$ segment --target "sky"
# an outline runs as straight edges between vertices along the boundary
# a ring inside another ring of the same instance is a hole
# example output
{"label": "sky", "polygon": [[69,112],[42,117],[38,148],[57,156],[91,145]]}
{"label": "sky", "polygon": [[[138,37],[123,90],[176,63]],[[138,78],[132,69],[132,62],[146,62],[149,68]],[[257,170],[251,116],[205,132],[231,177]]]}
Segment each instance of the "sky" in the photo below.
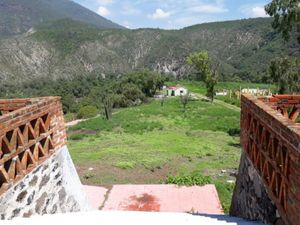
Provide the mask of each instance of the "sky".
{"label": "sky", "polygon": [[208,22],[231,20],[246,18],[263,17],[267,16],[264,10],[264,6],[272,0],[72,0],[110,20],[130,29],[145,28],[178,29],[196,24]]}

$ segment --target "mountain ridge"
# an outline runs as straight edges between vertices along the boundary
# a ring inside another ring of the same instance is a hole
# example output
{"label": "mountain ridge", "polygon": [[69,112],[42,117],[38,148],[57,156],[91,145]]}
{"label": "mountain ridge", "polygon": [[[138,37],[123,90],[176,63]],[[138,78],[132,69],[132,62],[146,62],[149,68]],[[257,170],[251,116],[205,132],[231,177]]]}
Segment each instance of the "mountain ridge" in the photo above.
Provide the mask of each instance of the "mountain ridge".
{"label": "mountain ridge", "polygon": [[45,22],[54,21],[60,19],[67,18],[93,25],[99,28],[110,28],[125,29],[125,28],[113,22],[78,4],[70,0],[0,0],[0,36],[7,37],[18,34],[21,34],[28,31],[31,28]]}
{"label": "mountain ridge", "polygon": [[90,24],[70,19],[61,19],[38,24],[29,32],[0,40],[0,81],[4,84],[20,83],[41,78],[46,78],[50,81],[62,78],[67,79],[94,74],[118,76],[133,70],[144,69],[153,70],[179,78],[196,72],[185,62],[188,54],[195,51],[208,50],[214,62],[220,63],[221,80],[243,80],[259,82],[267,77],[269,64],[272,59],[282,54],[299,57],[299,46],[294,38],[285,44],[280,35],[275,33],[271,26],[271,18],[258,18],[232,21],[218,22],[195,25],[178,30],[146,29],[100,29]]}

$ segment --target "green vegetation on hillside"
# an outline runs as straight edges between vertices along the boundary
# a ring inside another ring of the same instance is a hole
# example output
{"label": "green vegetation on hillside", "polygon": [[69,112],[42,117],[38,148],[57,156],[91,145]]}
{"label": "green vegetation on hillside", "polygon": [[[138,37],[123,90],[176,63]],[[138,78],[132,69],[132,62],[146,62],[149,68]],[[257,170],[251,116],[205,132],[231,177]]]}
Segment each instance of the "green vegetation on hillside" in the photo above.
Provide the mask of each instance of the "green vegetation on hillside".
{"label": "green vegetation on hillside", "polygon": [[[195,78],[195,72],[186,64],[185,59],[191,52],[203,50],[208,51],[213,61],[220,65],[220,81],[237,81],[266,82],[270,81],[268,70],[271,60],[278,55],[288,55],[299,56],[299,46],[294,37],[286,44],[271,28],[271,19],[265,18],[212,23],[197,25],[179,30],[142,29],[134,30],[113,29],[109,30],[103,30],[78,22],[67,19],[46,23],[35,28],[36,32],[26,37],[21,37],[17,40],[20,46],[17,53],[12,47],[5,59],[0,57],[0,68],[6,75],[2,82],[9,83],[17,83],[9,78],[18,77],[18,82],[35,77],[49,77],[46,72],[50,71],[50,76],[55,78],[68,77],[89,76],[93,74],[102,74],[118,76],[136,69],[146,68],[168,73],[166,67],[178,77],[190,76]],[[34,55],[34,51],[40,51],[41,45],[44,49],[43,60],[37,64],[24,66]],[[21,50],[29,59],[16,62],[15,59]],[[3,44],[6,48],[14,44],[7,40]],[[30,43],[30,51],[26,47],[26,42]],[[20,77],[18,71],[26,71]],[[7,58],[11,59],[7,64]]]}
{"label": "green vegetation on hillside", "polygon": [[93,41],[97,40],[100,36],[100,30],[94,26],[83,23],[69,19],[61,19],[54,23],[50,22],[45,24],[43,24],[37,27],[38,32],[34,33],[33,37],[40,41],[45,41],[51,44],[64,55],[69,54],[75,51],[85,42]]}

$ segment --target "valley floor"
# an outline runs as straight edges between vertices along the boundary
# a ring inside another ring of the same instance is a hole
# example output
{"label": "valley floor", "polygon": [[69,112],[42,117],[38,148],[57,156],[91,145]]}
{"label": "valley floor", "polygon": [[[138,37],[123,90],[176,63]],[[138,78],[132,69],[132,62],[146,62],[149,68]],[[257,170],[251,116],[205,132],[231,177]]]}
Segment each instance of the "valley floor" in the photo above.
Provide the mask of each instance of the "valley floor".
{"label": "valley floor", "polygon": [[239,112],[218,104],[212,104],[202,99],[190,100],[185,111],[178,98],[168,98],[162,107],[160,100],[154,100],[147,104],[141,106],[123,109],[113,116],[112,121],[107,121],[100,117],[91,119],[69,128],[69,149],[80,176],[84,184],[108,186],[115,184],[155,184],[164,183],[169,176],[177,176],[179,183],[182,176],[188,177],[197,174],[211,177],[213,183],[215,183],[225,212],[227,212],[230,203],[234,180],[234,175],[238,169],[240,153],[239,137],[229,136],[230,130],[239,129]]}

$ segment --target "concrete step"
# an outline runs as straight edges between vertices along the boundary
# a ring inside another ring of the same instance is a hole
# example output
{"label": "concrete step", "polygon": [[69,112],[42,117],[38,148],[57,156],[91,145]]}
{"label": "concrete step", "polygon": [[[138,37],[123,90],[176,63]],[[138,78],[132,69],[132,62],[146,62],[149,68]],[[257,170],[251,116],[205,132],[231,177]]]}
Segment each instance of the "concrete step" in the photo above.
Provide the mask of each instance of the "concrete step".
{"label": "concrete step", "polygon": [[155,212],[120,211],[89,211],[87,212],[69,213],[40,216],[36,216],[29,218],[17,218],[11,221],[1,221],[1,224],[20,225],[44,225],[67,224],[78,225],[76,224],[85,225],[133,225],[152,225],[156,224],[161,225],[166,224],[171,225],[257,225],[262,223],[250,222],[237,218],[221,215],[194,215],[186,213],[177,213]]}
{"label": "concrete step", "polygon": [[147,211],[164,212],[188,212],[195,213],[218,214],[223,214],[223,210],[219,200],[217,191],[214,185],[196,186],[188,187],[173,185],[115,185],[109,190],[102,187],[88,186],[84,186],[89,200],[94,209],[99,209],[100,204],[103,210]]}

